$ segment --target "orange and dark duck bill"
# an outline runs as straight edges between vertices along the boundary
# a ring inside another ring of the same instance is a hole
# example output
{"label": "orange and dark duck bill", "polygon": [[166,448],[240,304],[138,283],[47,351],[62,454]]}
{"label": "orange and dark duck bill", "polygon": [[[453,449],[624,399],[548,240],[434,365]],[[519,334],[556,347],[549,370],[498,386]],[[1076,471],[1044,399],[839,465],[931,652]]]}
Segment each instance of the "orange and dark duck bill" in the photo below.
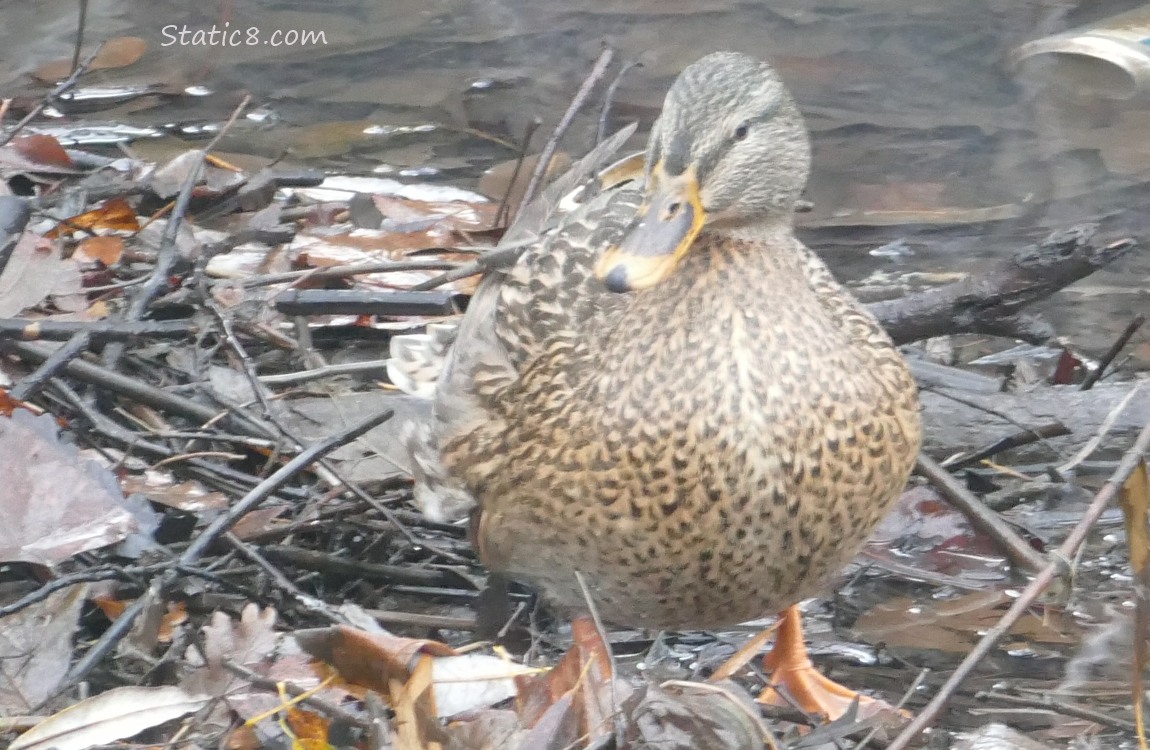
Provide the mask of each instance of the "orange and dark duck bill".
{"label": "orange and dark duck bill", "polygon": [[607,249],[596,266],[595,274],[612,292],[626,292],[650,288],[668,277],[688,251],[704,224],[706,216],[700,199],[698,182],[693,166],[676,176],[667,176],[661,160],[652,171],[647,195],[634,222],[619,244]]}

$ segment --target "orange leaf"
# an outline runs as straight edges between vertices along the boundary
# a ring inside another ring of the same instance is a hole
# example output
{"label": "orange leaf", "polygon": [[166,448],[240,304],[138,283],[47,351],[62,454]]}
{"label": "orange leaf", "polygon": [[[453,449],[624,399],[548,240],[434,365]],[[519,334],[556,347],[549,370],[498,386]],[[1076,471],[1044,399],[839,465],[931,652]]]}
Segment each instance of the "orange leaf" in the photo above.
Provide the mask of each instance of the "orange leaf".
{"label": "orange leaf", "polygon": [[323,742],[326,746],[331,720],[314,713],[294,707],[287,709],[286,717],[287,723],[297,740],[311,742]]}
{"label": "orange leaf", "polygon": [[58,167],[66,169],[75,169],[76,165],[55,137],[43,134],[22,135],[12,140],[11,147],[18,153],[30,162],[35,164]]}
{"label": "orange leaf", "polygon": [[74,257],[81,262],[91,262],[98,261],[107,266],[115,265],[121,258],[125,248],[125,243],[123,237],[112,235],[95,236],[84,239],[78,247]]}
{"label": "orange leaf", "polygon": [[[110,39],[105,42],[99,53],[89,66],[88,70],[108,69],[125,67],[137,62],[147,49],[147,43],[143,38],[127,36]],[[42,64],[33,74],[37,79],[47,82],[54,82],[68,77],[72,71],[72,59],[61,59]]]}
{"label": "orange leaf", "polygon": [[454,655],[455,651],[446,645],[432,640],[404,638],[387,634],[374,634],[344,625],[328,628],[300,631],[295,634],[296,640],[307,653],[334,666],[343,678],[350,682],[365,686],[384,694],[389,692],[388,679],[395,679],[402,683],[406,682],[416,664],[416,659],[421,653],[436,656]]}
{"label": "orange leaf", "polygon": [[46,233],[45,237],[52,238],[68,235],[77,230],[93,231],[99,229],[105,230],[138,231],[140,227],[134,210],[124,197],[116,197],[105,201],[102,206],[70,218],[62,222],[55,228]]}

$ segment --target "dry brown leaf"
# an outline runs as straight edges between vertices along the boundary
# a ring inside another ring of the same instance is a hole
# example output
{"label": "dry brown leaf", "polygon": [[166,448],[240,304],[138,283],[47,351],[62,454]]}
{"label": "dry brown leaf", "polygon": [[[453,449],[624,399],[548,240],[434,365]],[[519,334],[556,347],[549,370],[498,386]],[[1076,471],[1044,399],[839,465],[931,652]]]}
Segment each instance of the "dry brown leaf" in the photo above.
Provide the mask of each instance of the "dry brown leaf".
{"label": "dry brown leaf", "polygon": [[258,665],[274,653],[281,635],[274,630],[276,612],[271,607],[263,610],[253,604],[249,604],[243,609],[239,622],[234,622],[226,613],[214,612],[210,621],[203,629],[204,636],[203,653],[206,663],[201,662],[198,650],[188,649],[188,661],[199,667],[186,676],[181,685],[191,693],[228,697],[228,701],[239,697],[238,688],[244,681],[228,672],[223,665],[227,659],[243,666]]}
{"label": "dry brown leaf", "polygon": [[88,587],[81,585],[54,592],[45,600],[3,618],[0,630],[0,662],[3,666],[0,679],[0,716],[26,715],[54,693],[67,672],[72,656],[72,642]]}
{"label": "dry brown leaf", "polygon": [[50,297],[83,299],[82,276],[78,264],[70,259],[63,259],[51,243],[30,233],[25,233],[18,242],[0,279],[0,317],[16,317],[28,309],[42,304]]}
{"label": "dry brown leaf", "polygon": [[[899,597],[886,601],[863,613],[854,625],[855,632],[869,642],[882,642],[894,647],[932,649],[948,652],[967,652],[978,640],[983,632],[995,626],[1013,600],[1005,591],[972,592],[951,600],[920,602],[909,597]],[[1072,619],[1050,612],[1044,621],[1041,617],[1024,617],[1010,630],[1010,637],[1031,644],[1068,645],[1078,642],[1080,634]]]}
{"label": "dry brown leaf", "polygon": [[59,442],[56,423],[47,416],[35,417],[19,409],[9,417],[0,418],[0,475],[4,478],[0,495],[0,561],[24,561],[51,566],[79,553],[119,542],[138,529],[135,519],[123,506],[124,499],[115,477],[92,461],[82,459],[75,447]]}
{"label": "dry brown leaf", "polygon": [[229,503],[227,496],[220,492],[207,490],[201,483],[193,480],[177,482],[170,472],[149,469],[140,475],[130,475],[122,480],[122,488],[126,494],[141,493],[151,501],[183,511],[197,513],[207,511],[218,511],[227,508]]}
{"label": "dry brown leaf", "polygon": [[387,195],[373,195],[372,200],[384,217],[400,224],[423,222],[433,222],[438,226],[451,230],[466,232],[491,229],[499,206],[494,203],[470,203],[459,201],[426,201]]}
{"label": "dry brown leaf", "polygon": [[440,656],[452,655],[456,652],[447,645],[432,640],[404,638],[384,633],[372,633],[346,626],[299,631],[293,635],[305,652],[334,666],[341,676],[349,682],[365,686],[385,695],[390,691],[389,681],[394,679],[406,683],[421,654]]}
{"label": "dry brown leaf", "polygon": [[125,247],[125,242],[123,237],[112,235],[89,237],[80,242],[74,255],[75,260],[82,262],[100,262],[106,266],[110,266],[118,263],[123,254]]}
{"label": "dry brown leaf", "polygon": [[55,167],[70,170],[76,169],[76,165],[55,137],[44,134],[32,134],[15,137],[10,143],[11,148],[31,163],[48,167]]}
{"label": "dry brown leaf", "polygon": [[[107,40],[95,58],[89,66],[87,70],[112,69],[126,67],[138,61],[146,51],[148,46],[147,41],[139,37],[125,36]],[[39,80],[51,83],[67,78],[72,73],[72,61],[70,58],[51,61],[40,66],[33,74]]]}
{"label": "dry brown leaf", "polygon": [[141,228],[136,213],[124,197],[114,197],[106,201],[99,207],[65,220],[44,235],[49,238],[72,235],[77,229],[91,232],[96,230],[137,232]]}

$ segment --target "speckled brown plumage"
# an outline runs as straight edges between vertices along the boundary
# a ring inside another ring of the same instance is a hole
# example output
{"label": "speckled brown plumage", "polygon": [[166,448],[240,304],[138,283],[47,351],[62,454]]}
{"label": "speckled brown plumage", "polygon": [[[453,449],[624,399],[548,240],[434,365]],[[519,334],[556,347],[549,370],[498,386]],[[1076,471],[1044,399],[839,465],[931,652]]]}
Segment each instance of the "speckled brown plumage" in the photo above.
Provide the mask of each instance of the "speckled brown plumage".
{"label": "speckled brown plumage", "polygon": [[[813,593],[851,559],[906,482],[920,439],[915,386],[900,355],[877,323],[790,232],[791,206],[806,177],[806,134],[793,103],[769,67],[729,53],[697,62],[675,85],[648,152],[648,173],[678,157],[712,167],[699,175],[709,220],[672,273],[654,287],[623,294],[608,292],[593,271],[601,255],[627,233],[646,186],[625,187],[599,196],[559,221],[511,269],[485,281],[468,314],[437,398],[435,423],[416,442],[425,480],[442,479],[440,487],[422,490],[478,502],[477,542],[485,565],[535,586],[559,607],[578,611],[585,599],[572,571],[581,571],[606,620],[633,626],[682,628],[726,626],[779,610]],[[720,138],[754,105],[762,104],[765,138],[730,156]],[[723,99],[693,104],[721,83]],[[764,183],[731,187],[732,178]]]}

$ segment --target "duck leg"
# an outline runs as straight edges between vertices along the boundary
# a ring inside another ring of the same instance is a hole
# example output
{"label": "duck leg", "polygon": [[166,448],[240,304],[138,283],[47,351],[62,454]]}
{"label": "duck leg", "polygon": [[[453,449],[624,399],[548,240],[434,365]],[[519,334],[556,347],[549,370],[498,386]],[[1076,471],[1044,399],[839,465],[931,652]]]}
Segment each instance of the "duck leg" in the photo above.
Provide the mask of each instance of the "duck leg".
{"label": "duck leg", "polygon": [[791,606],[781,616],[774,645],[764,659],[764,668],[770,672],[770,682],[758,698],[758,702],[779,706],[796,705],[805,712],[826,717],[830,720],[838,719],[848,711],[855,700],[859,701],[860,718],[892,707],[884,701],[868,697],[834,682],[817,671],[809,656],[804,641],[801,623],[801,615],[797,606]]}

